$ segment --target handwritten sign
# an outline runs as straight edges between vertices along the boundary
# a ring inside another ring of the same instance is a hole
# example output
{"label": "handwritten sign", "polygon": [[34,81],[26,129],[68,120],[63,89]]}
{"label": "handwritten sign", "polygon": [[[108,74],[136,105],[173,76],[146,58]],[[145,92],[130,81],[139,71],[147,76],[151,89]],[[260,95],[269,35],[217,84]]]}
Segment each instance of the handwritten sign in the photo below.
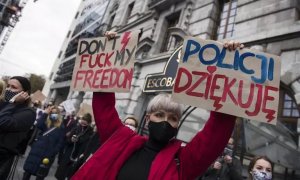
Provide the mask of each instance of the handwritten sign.
{"label": "handwritten sign", "polygon": [[76,110],[73,103],[71,99],[69,99],[63,102],[62,103],[63,108],[64,106],[65,111],[71,114],[72,113],[76,111]]}
{"label": "handwritten sign", "polygon": [[82,39],[79,41],[76,60],[73,72],[72,80],[72,84],[71,86],[73,90],[86,91],[118,92],[128,92],[130,89],[133,73],[134,61],[137,44],[138,32],[126,32],[121,35],[117,35],[116,37],[109,41],[106,37],[92,38],[88,39]]}
{"label": "handwritten sign", "polygon": [[33,102],[37,100],[41,102],[45,100],[46,98],[46,96],[39,90],[35,91],[31,96],[31,98],[32,102]]}
{"label": "handwritten sign", "polygon": [[229,51],[224,48],[222,44],[214,41],[208,41],[196,38],[187,37],[184,42],[182,56],[180,60],[176,78],[173,90],[173,98],[175,101],[210,110],[217,111],[242,117],[256,120],[272,124],[276,123],[279,98],[280,68],[280,60],[278,56],[259,52],[252,51],[248,49]]}

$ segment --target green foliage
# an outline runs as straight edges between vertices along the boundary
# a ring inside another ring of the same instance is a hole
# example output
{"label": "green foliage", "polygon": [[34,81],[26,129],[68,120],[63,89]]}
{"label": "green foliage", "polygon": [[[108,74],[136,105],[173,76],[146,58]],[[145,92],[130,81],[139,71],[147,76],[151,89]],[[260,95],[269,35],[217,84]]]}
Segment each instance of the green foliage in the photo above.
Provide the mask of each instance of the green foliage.
{"label": "green foliage", "polygon": [[29,80],[31,84],[31,92],[33,93],[37,91],[38,90],[42,91],[43,88],[46,80],[45,81],[45,77],[42,75],[38,75],[31,73],[30,74],[26,74],[25,77],[27,77]]}

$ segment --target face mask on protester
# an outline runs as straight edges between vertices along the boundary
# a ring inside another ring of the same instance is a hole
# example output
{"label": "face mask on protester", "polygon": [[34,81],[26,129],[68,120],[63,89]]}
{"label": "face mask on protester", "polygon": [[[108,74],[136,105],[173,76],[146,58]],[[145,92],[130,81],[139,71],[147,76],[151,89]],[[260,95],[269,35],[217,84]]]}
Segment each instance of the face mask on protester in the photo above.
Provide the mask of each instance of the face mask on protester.
{"label": "face mask on protester", "polygon": [[5,94],[4,95],[5,101],[9,102],[13,97],[19,93],[20,92],[14,92],[10,90],[5,90]]}
{"label": "face mask on protester", "polygon": [[149,121],[148,130],[149,128],[149,139],[151,139],[157,142],[166,144],[167,142],[168,144],[169,140],[175,136],[177,132],[177,128],[173,128],[167,121],[157,122]]}
{"label": "face mask on protester", "polygon": [[53,121],[56,121],[58,118],[58,114],[53,113],[52,115],[51,113],[49,119]]}
{"label": "face mask on protester", "polygon": [[252,172],[253,180],[272,180],[272,174],[269,172],[260,171],[256,169],[255,168]]}
{"label": "face mask on protester", "polygon": [[128,124],[124,125],[129,128],[133,131],[137,130],[136,129],[134,126]]}

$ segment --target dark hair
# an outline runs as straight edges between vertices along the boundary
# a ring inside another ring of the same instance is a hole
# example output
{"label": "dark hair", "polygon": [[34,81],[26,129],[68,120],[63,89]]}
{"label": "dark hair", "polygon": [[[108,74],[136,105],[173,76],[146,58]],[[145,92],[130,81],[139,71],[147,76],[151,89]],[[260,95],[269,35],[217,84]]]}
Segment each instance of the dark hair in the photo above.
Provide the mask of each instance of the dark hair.
{"label": "dark hair", "polygon": [[251,173],[250,173],[252,170],[255,164],[258,160],[262,159],[270,163],[271,165],[272,174],[273,176],[273,171],[274,165],[272,161],[266,156],[257,156],[253,158],[252,159],[248,167],[248,172],[251,177],[252,177]]}
{"label": "dark hair", "polygon": [[14,79],[18,81],[21,84],[23,91],[28,93],[29,97],[27,100],[25,100],[24,104],[27,106],[29,106],[31,102],[30,93],[31,95],[31,86],[30,82],[27,78],[20,76],[14,76],[9,79]]}
{"label": "dark hair", "polygon": [[127,119],[131,119],[135,122],[135,126],[133,127],[137,128],[138,127],[138,123],[137,119],[133,116],[130,116],[126,117],[124,121],[123,120],[124,124]]}
{"label": "dark hair", "polygon": [[27,92],[29,96],[31,93],[31,86],[30,82],[27,78],[20,76],[14,76],[9,79],[16,79],[21,84],[23,91]]}
{"label": "dark hair", "polygon": [[92,117],[90,113],[85,113],[82,118],[84,120],[90,124],[92,121]]}

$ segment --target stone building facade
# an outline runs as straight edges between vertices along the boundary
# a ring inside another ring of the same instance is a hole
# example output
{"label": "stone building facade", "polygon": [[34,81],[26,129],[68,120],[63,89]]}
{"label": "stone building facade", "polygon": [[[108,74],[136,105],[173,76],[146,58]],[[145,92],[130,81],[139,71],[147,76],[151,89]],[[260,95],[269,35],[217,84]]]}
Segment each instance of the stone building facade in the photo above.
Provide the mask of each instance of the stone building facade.
{"label": "stone building facade", "polygon": [[[106,30],[111,30],[121,33],[127,31],[142,29],[143,33],[138,44],[134,74],[130,93],[117,93],[117,109],[121,119],[129,115],[133,115],[141,119],[140,124],[144,125],[143,119],[145,108],[152,96],[162,91],[171,92],[166,83],[150,90],[147,89],[149,76],[157,74],[165,74],[167,69],[172,75],[176,70],[170,64],[173,53],[182,43],[184,36],[192,36],[221,41],[233,39],[240,41],[248,47],[280,56],[282,64],[281,69],[280,100],[278,119],[280,125],[272,127],[262,124],[242,120],[238,124],[240,128],[244,129],[244,135],[238,135],[240,148],[239,152],[245,160],[243,164],[247,165],[251,156],[257,154],[266,154],[272,157],[276,164],[276,179],[298,179],[300,166],[296,162],[300,162],[299,140],[300,126],[299,118],[300,90],[300,73],[299,69],[300,63],[300,26],[299,15],[300,1],[295,0],[186,0],[111,0],[108,4],[98,29],[91,31],[86,30],[80,31],[89,37],[98,36]],[[69,62],[68,68],[63,77],[59,71],[65,68],[54,69],[50,85],[45,91],[48,95],[48,100],[52,100],[58,104],[67,99],[72,99],[78,110],[81,103],[91,104],[92,92],[75,92],[69,91],[71,77],[65,75],[72,72],[72,66],[75,60],[74,52],[70,55],[67,47],[64,56],[58,61],[59,67],[64,67],[63,63]],[[186,114],[178,135],[179,140],[189,141],[203,126],[210,113],[205,110],[185,106]],[[256,139],[262,146],[253,145],[253,143],[247,143],[255,134],[259,134],[261,138]],[[68,46],[77,47],[72,38]],[[281,152],[291,155],[283,155],[279,157]]]}

